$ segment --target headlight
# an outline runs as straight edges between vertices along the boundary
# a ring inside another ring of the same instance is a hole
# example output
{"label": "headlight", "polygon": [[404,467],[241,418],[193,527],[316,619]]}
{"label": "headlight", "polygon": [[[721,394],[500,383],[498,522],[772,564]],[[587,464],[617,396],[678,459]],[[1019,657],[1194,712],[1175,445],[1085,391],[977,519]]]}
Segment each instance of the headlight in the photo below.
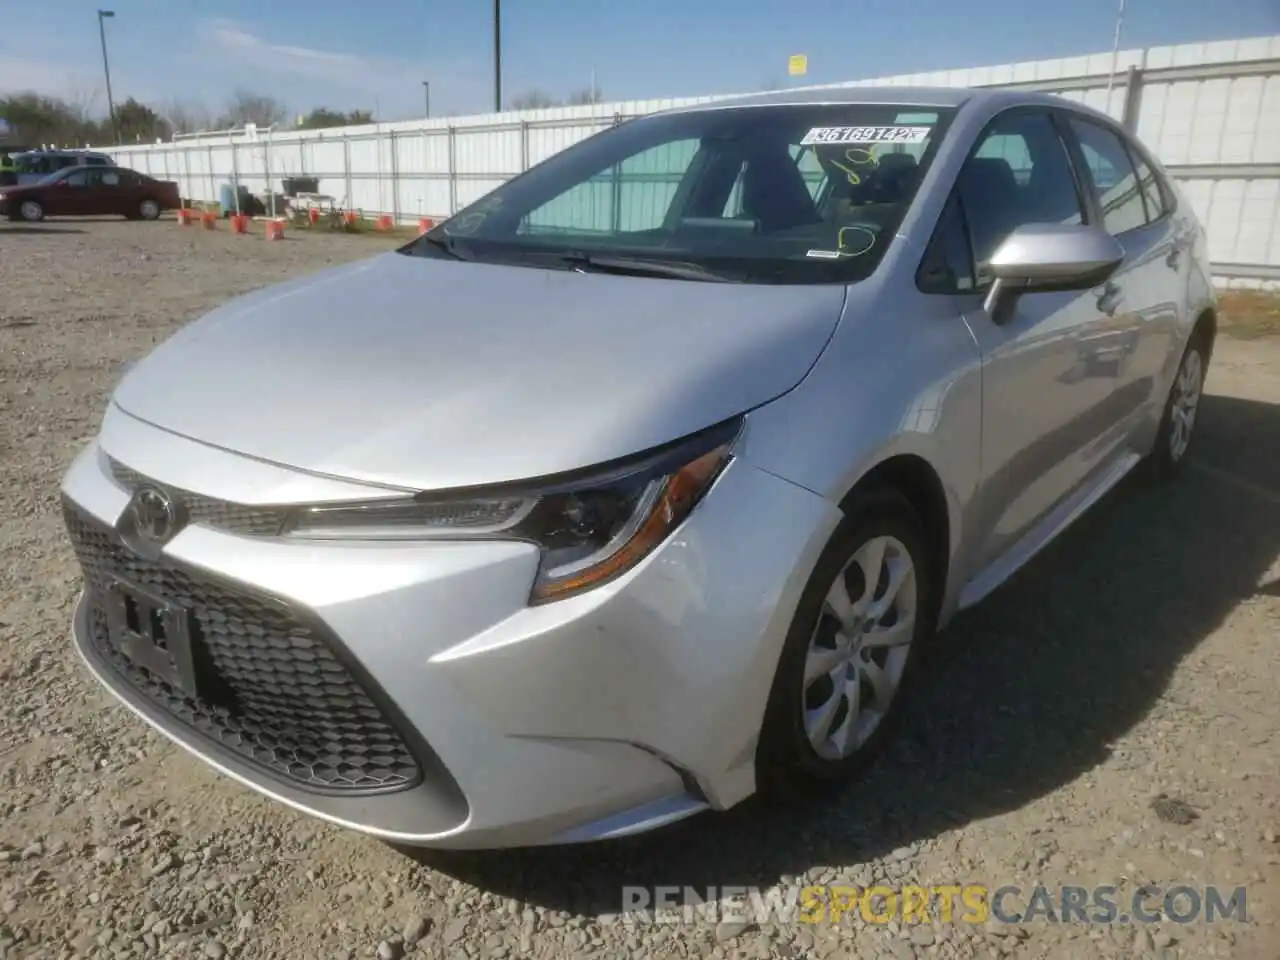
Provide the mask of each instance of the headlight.
{"label": "headlight", "polygon": [[553,478],[531,485],[509,484],[461,497],[457,494],[423,494],[413,498],[318,506],[295,511],[282,530],[285,536],[309,539],[411,540],[505,539],[534,542],[541,548],[541,560],[530,602],[539,603],[564,598],[607,582],[633,568],[682,523],[726,466],[742,420],[734,420],[647,454],[567,478]]}

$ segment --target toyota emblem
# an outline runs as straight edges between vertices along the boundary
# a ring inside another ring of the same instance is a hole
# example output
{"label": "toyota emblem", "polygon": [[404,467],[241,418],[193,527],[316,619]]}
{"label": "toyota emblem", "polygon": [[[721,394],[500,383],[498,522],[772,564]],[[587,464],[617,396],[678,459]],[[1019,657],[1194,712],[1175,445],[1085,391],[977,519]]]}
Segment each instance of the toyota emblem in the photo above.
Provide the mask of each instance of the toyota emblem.
{"label": "toyota emblem", "polygon": [[132,524],[136,534],[144,540],[156,545],[164,543],[177,532],[179,520],[178,507],[170,496],[159,488],[147,485],[138,487],[134,492],[130,505]]}

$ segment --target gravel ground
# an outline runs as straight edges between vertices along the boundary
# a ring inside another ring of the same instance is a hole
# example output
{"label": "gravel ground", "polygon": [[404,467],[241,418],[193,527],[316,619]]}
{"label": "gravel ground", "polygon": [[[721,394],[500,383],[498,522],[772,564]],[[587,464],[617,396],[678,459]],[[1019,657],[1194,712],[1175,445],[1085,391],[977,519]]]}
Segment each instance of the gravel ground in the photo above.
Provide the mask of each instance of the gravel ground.
{"label": "gravel ground", "polygon": [[[1280,340],[1222,341],[1213,366],[1194,467],[1169,489],[1127,484],[996,596],[955,623],[926,674],[905,733],[863,783],[826,803],[773,811],[751,803],[723,816],[698,818],[658,835],[603,846],[476,855],[413,854],[302,818],[222,779],[145,729],[90,682],[65,639],[78,578],[57,512],[57,481],[77,449],[94,433],[115,368],[231,294],[391,246],[385,239],[309,235],[274,243],[159,224],[66,221],[34,227],[0,225],[0,476],[8,493],[0,533],[0,957],[792,957],[1268,957],[1280,957],[1280,699],[1274,695],[1280,668]],[[1019,926],[914,925],[741,923],[635,924],[617,921],[624,884],[693,886],[876,883],[1119,886],[1123,892],[1139,884],[1247,887],[1248,922],[1103,925],[1030,920]]]}

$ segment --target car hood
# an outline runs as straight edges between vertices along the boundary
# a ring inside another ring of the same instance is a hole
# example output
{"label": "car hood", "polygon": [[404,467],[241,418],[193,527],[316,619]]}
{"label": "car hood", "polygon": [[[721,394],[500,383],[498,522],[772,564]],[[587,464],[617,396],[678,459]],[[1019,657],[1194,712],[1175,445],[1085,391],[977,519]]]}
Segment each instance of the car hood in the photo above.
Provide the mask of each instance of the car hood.
{"label": "car hood", "polygon": [[236,298],[183,329],[130,370],[115,390],[114,402],[127,413],[171,432],[228,450],[299,469],[390,486],[426,490],[526,479],[591,466],[668,442],[769,401],[798,384],[826,345],[841,314],[845,290],[839,285],[795,286],[692,282],[470,263],[389,253]]}

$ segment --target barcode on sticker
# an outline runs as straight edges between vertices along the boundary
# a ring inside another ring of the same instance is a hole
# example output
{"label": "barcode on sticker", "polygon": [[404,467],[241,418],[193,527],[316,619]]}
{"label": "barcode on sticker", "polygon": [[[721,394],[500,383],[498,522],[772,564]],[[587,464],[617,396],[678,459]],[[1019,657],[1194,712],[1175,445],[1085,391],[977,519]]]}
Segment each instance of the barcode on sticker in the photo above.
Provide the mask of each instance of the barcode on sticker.
{"label": "barcode on sticker", "polygon": [[859,127],[818,127],[810,129],[801,141],[801,145],[882,143],[895,143],[918,144],[926,140],[931,130],[929,126],[861,126]]}

